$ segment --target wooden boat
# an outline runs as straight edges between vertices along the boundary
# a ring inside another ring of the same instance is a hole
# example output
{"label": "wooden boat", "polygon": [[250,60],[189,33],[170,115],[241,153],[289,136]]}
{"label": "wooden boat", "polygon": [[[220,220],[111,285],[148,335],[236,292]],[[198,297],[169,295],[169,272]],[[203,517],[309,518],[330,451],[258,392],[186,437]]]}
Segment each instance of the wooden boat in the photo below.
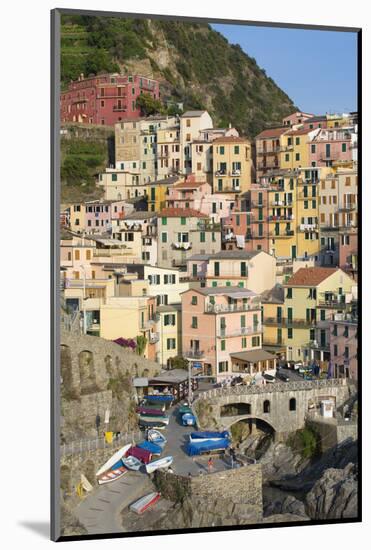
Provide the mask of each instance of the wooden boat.
{"label": "wooden boat", "polygon": [[142,497],[133,503],[129,508],[132,511],[138,514],[141,514],[156,503],[160,498],[161,497],[160,493],[156,492],[152,492]]}
{"label": "wooden boat", "polygon": [[98,477],[105,472],[112,469],[113,464],[114,465],[124,457],[132,445],[131,444],[127,444],[114,453],[110,459],[97,471],[96,476]]}
{"label": "wooden boat", "polygon": [[148,441],[149,441],[158,445],[162,447],[164,447],[167,441],[167,440],[163,434],[157,430],[153,429],[149,429],[151,430],[148,430],[147,437]]}
{"label": "wooden boat", "polygon": [[171,456],[167,456],[151,462],[147,464],[146,465],[146,469],[147,473],[151,473],[156,470],[161,468],[165,468],[169,467],[172,463],[173,461],[173,457]]}
{"label": "wooden boat", "polygon": [[111,482],[112,482],[122,477],[128,471],[126,467],[124,465],[122,460],[121,460],[116,463],[116,464],[112,466],[112,468],[106,471],[99,476],[98,477],[97,481],[99,485],[105,484]]}
{"label": "wooden boat", "polygon": [[140,460],[133,456],[123,457],[122,461],[124,465],[127,469],[138,471],[142,465],[142,463]]}

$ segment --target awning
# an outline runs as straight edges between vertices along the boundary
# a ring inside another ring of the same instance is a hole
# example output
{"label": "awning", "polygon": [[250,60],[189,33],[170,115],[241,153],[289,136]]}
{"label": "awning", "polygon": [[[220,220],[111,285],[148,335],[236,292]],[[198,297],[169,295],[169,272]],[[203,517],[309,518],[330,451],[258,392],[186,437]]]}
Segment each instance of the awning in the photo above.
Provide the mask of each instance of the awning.
{"label": "awning", "polygon": [[262,349],[248,351],[236,353],[230,353],[230,358],[248,362],[252,362],[254,363],[259,361],[272,360],[276,359],[275,355],[272,354]]}

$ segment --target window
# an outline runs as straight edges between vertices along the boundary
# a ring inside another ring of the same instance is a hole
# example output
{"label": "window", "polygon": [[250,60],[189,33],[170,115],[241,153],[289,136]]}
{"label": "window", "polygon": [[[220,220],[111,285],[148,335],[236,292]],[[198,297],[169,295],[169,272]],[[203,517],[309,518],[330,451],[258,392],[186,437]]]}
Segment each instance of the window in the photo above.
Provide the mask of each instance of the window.
{"label": "window", "polygon": [[344,353],[344,357],[347,359],[349,359],[349,347],[347,346],[345,346]]}
{"label": "window", "polygon": [[192,325],[191,323],[192,328],[196,328],[197,330],[198,326],[198,318],[196,317],[192,317]]}
{"label": "window", "polygon": [[225,340],[221,340],[221,351],[225,351],[226,349],[226,342]]}
{"label": "window", "polygon": [[252,347],[259,347],[260,345],[260,336],[256,336],[252,337]]}
{"label": "window", "polygon": [[142,167],[145,171],[146,167],[146,162],[143,162],[142,165]]}
{"label": "window", "polygon": [[246,326],[246,317],[245,315],[241,315],[240,318],[240,326],[241,328],[245,328]]}
{"label": "window", "polygon": [[181,225],[186,225],[186,218],[185,217],[181,217]]}
{"label": "window", "polygon": [[316,200],[312,200],[312,208],[315,209],[316,209]]}
{"label": "window", "polygon": [[292,288],[287,288],[287,293],[286,298],[288,299],[292,299]]}
{"label": "window", "polygon": [[239,146],[234,146],[234,154],[238,155],[239,153]]}
{"label": "window", "polygon": [[111,176],[112,181],[117,181],[117,174],[112,173]]}
{"label": "window", "polygon": [[334,355],[337,356],[338,354],[338,347],[335,343],[334,348]]}
{"label": "window", "polygon": [[189,141],[187,142],[191,141],[191,134],[186,134],[186,141]]}
{"label": "window", "polygon": [[197,277],[197,274],[198,268],[197,264],[193,264],[192,267],[192,275],[193,277]]}
{"label": "window", "polygon": [[241,262],[240,267],[240,271],[241,277],[246,277],[247,275],[246,262]]}
{"label": "window", "polygon": [[175,326],[176,322],[176,318],[175,314],[166,314],[164,317],[164,326]]}
{"label": "window", "polygon": [[86,250],[86,260],[90,260],[91,258],[91,250]]}
{"label": "window", "polygon": [[237,214],[236,217],[236,225],[239,226],[240,226],[240,215]]}
{"label": "window", "polygon": [[290,157],[289,153],[286,153],[285,156],[285,161],[288,162],[289,162]]}
{"label": "window", "polygon": [[311,153],[313,153],[313,155],[316,151],[316,146],[317,145],[313,144],[311,146]]}
{"label": "window", "polygon": [[269,400],[265,400],[263,403],[263,413],[270,413],[270,402]]}
{"label": "window", "polygon": [[189,127],[191,126],[191,120],[190,119],[186,119],[186,126]]}
{"label": "window", "polygon": [[167,217],[162,217],[162,225],[167,225]]}
{"label": "window", "polygon": [[220,274],[220,264],[219,262],[215,262],[214,265],[214,276],[219,276]]}
{"label": "window", "polygon": [[304,203],[304,209],[308,209],[308,200],[305,200]]}
{"label": "window", "polygon": [[320,311],[320,320],[322,321],[326,320],[326,311],[322,309]]}
{"label": "window", "polygon": [[296,153],[295,155],[295,159],[296,161],[300,161],[300,153]]}
{"label": "window", "polygon": [[300,145],[300,138],[298,137],[296,137],[295,142],[296,145]]}
{"label": "window", "polygon": [[167,341],[167,350],[171,350],[176,348],[176,339],[174,338],[168,338]]}
{"label": "window", "polygon": [[212,283],[212,287],[217,287],[217,281],[213,281]]}
{"label": "window", "polygon": [[347,151],[347,147],[346,143],[342,143],[342,152],[346,152]]}
{"label": "window", "polygon": [[289,401],[289,411],[296,411],[296,400],[295,398],[291,398]]}
{"label": "window", "polygon": [[162,232],[161,235],[161,239],[162,243],[167,243],[167,232]]}
{"label": "window", "polygon": [[247,346],[247,338],[245,337],[243,337],[241,341],[241,345],[242,349],[246,348]]}
{"label": "window", "polygon": [[205,232],[201,231],[203,232],[200,232],[200,242],[204,243],[206,240],[205,236]]}
{"label": "window", "polygon": [[349,335],[349,328],[350,327],[346,326],[344,328],[344,337],[348,337]]}
{"label": "window", "polygon": [[227,361],[223,361],[218,363],[218,371],[219,373],[226,372],[228,369],[228,363]]}
{"label": "window", "polygon": [[225,148],[224,146],[220,146],[220,150],[219,148],[220,155],[224,155],[225,153]]}
{"label": "window", "polygon": [[287,335],[288,339],[292,339],[293,337],[293,330],[292,328],[288,328],[287,331]]}
{"label": "window", "polygon": [[101,107],[104,107],[105,105],[105,104],[104,100],[101,100],[100,104],[101,102]]}
{"label": "window", "polygon": [[80,252],[79,250],[75,250],[75,260],[80,260]]}
{"label": "window", "polygon": [[191,299],[191,304],[193,305],[197,305],[198,301],[197,296],[195,295],[193,295]]}

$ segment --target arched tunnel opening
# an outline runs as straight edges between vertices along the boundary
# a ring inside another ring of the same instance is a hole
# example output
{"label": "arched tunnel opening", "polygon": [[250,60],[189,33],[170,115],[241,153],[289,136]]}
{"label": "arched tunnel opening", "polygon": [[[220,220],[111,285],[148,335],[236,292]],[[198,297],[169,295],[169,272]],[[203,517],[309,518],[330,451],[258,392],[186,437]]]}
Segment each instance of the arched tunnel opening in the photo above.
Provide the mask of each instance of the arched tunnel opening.
{"label": "arched tunnel opening", "polygon": [[239,420],[230,427],[233,445],[238,449],[238,452],[256,460],[259,460],[267,451],[274,439],[275,435],[275,429],[267,422],[258,418],[248,418]]}

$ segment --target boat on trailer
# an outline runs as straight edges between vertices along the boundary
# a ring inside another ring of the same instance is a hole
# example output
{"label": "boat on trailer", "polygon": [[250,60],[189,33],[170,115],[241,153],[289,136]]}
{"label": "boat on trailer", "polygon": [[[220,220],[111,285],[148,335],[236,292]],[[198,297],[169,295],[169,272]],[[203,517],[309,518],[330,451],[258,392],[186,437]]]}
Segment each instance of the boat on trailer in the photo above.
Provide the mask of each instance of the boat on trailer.
{"label": "boat on trailer", "polygon": [[147,440],[151,442],[162,447],[163,448],[167,442],[167,440],[163,434],[157,430],[153,429],[149,429],[147,433]]}
{"label": "boat on trailer", "polygon": [[157,492],[152,492],[142,497],[130,505],[129,509],[134,512],[138,514],[141,514],[156,503],[160,498],[161,494]]}
{"label": "boat on trailer", "polygon": [[127,444],[114,453],[110,459],[96,472],[96,476],[98,477],[100,476],[107,471],[113,469],[111,468],[122,459],[126,454],[132,445],[131,444]]}
{"label": "boat on trailer", "polygon": [[151,462],[147,464],[146,465],[146,470],[148,474],[153,472],[158,469],[164,468],[168,468],[172,463],[173,461],[173,457],[171,456],[167,456]]}

